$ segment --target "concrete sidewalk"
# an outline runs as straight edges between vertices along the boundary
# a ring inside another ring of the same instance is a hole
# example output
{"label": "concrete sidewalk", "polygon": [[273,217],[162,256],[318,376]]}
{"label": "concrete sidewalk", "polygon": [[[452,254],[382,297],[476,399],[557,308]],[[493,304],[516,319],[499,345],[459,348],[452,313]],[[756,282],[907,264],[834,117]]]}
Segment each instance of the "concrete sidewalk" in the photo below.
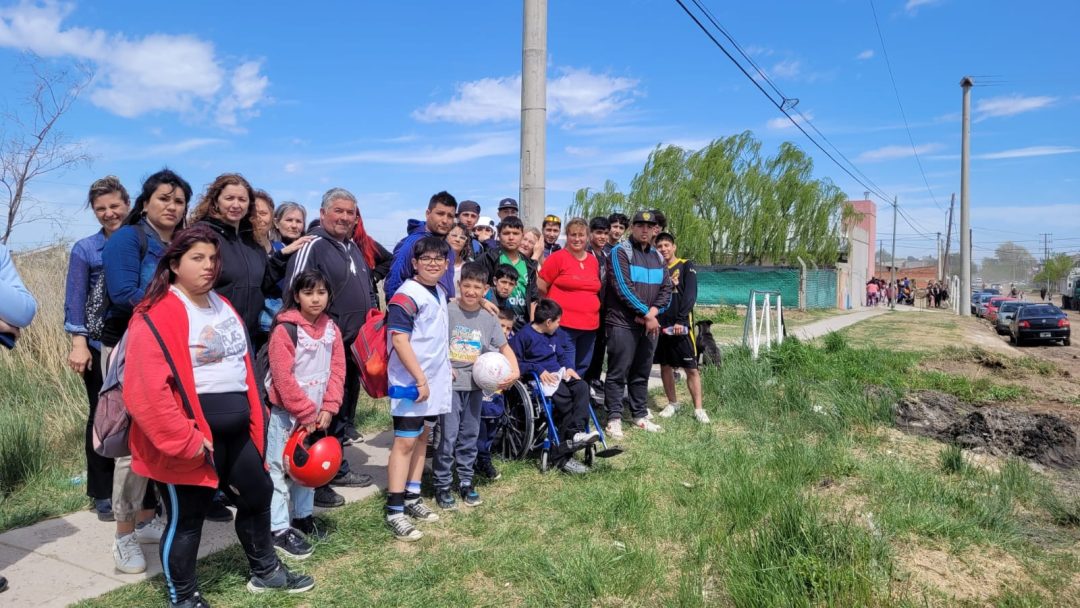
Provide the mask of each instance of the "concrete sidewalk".
{"label": "concrete sidewalk", "polygon": [[[115,524],[102,522],[91,511],[83,511],[0,534],[0,573],[9,580],[10,589],[0,595],[0,606],[37,607],[59,607],[103,594],[114,589],[152,577],[162,572],[156,544],[142,544],[148,566],[147,573],[136,575],[121,574],[115,570],[111,550],[115,529]],[[350,502],[361,500],[378,492],[386,483],[386,466],[393,435],[389,431],[368,439],[363,445],[346,447],[345,454],[354,470],[371,476],[375,483],[367,488],[336,488]],[[238,542],[232,523],[205,522],[199,557],[219,551]]]}

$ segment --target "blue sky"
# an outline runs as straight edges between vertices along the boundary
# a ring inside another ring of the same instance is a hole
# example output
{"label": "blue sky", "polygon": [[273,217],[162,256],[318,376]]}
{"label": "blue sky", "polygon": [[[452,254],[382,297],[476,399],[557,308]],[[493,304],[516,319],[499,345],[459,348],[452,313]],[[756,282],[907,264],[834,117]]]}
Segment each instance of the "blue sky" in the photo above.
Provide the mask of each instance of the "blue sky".
{"label": "blue sky", "polygon": [[[82,60],[95,68],[95,80],[63,123],[62,129],[96,158],[91,166],[40,179],[30,192],[61,223],[39,222],[18,227],[11,243],[18,248],[92,232],[92,214],[81,208],[88,184],[97,176],[116,173],[133,192],[148,174],[167,164],[187,178],[198,192],[221,172],[238,171],[279,200],[297,200],[314,212],[322,192],[336,185],[356,192],[368,229],[388,247],[403,235],[406,218],[418,216],[431,193],[443,189],[478,202],[493,215],[495,201],[518,193],[518,114],[522,7],[517,0],[484,0],[464,3],[266,3],[152,3],[96,2],[0,3],[0,69],[8,74],[0,98],[9,110],[20,110],[18,54],[27,49],[58,61]],[[933,197],[927,192],[898,110],[868,0],[708,2],[715,16],[830,140],[886,193],[895,194],[919,230],[899,222],[898,254],[932,253],[934,242],[915,233],[943,231],[950,193],[959,192],[960,78],[967,73],[993,85],[973,89],[972,212],[977,259],[1010,238],[1041,252],[1043,232],[1052,232],[1055,251],[1080,252],[1080,68],[1080,40],[1075,35],[1080,3],[1069,1],[874,0],[899,90]],[[691,148],[749,128],[770,152],[789,139],[814,155],[817,176],[831,178],[854,199],[864,190],[815,149],[700,32],[673,0],[599,1],[549,3],[548,211],[562,212],[576,189],[614,180],[625,189],[655,144],[672,143]],[[892,215],[879,210],[879,236],[887,238]]]}

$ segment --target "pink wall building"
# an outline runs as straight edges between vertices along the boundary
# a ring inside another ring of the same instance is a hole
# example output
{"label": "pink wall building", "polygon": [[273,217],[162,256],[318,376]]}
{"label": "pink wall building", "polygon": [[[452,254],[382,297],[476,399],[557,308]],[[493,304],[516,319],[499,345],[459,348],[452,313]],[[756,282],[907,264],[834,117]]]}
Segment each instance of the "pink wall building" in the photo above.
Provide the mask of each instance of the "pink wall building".
{"label": "pink wall building", "polygon": [[856,226],[866,232],[871,253],[867,261],[866,272],[867,281],[868,279],[875,276],[875,259],[877,250],[876,217],[876,206],[874,202],[870,200],[856,200],[847,202],[854,207],[855,211],[863,215],[862,219]]}

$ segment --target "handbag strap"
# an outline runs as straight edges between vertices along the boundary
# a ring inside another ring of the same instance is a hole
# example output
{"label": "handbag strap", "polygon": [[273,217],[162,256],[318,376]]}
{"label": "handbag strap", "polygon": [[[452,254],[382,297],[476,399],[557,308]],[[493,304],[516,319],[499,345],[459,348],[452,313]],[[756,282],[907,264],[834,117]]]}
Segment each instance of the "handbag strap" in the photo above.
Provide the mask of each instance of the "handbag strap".
{"label": "handbag strap", "polygon": [[195,416],[187,395],[182,385],[174,362],[162,338],[157,329],[146,313],[142,313],[142,317],[153,334],[161,349],[172,374],[182,401],[183,406],[188,416],[194,420]]}

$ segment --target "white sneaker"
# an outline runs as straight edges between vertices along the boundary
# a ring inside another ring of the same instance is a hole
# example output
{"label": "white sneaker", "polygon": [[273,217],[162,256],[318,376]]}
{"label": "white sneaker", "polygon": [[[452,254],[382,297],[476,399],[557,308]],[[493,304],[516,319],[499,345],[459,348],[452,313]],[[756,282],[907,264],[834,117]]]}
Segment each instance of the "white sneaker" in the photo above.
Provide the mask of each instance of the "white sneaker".
{"label": "white sneaker", "polygon": [[635,426],[640,429],[650,432],[662,432],[662,427],[652,422],[646,418],[639,418],[634,421]]}
{"label": "white sneaker", "polygon": [[147,567],[145,557],[134,532],[115,538],[112,550],[115,566],[118,571],[129,574],[136,574],[145,572]]}
{"label": "white sneaker", "polygon": [[594,443],[599,439],[599,433],[596,431],[592,431],[588,432],[579,432],[573,435],[572,443],[583,445]]}
{"label": "white sneaker", "polygon": [[709,417],[704,409],[696,409],[694,413],[695,418],[702,424],[709,424],[711,421]]}
{"label": "white sneaker", "polygon": [[155,517],[143,525],[137,526],[134,534],[139,543],[159,543],[165,531],[165,520],[159,517]]}
{"label": "white sneaker", "polygon": [[616,419],[608,422],[605,432],[608,437],[614,439],[621,439],[624,437],[621,420]]}
{"label": "white sneaker", "polygon": [[652,410],[646,409],[646,414],[645,419],[649,420],[653,420],[653,415],[651,411]]}
{"label": "white sneaker", "polygon": [[669,418],[673,416],[679,409],[679,405],[675,403],[671,403],[658,413],[659,417],[664,418]]}

